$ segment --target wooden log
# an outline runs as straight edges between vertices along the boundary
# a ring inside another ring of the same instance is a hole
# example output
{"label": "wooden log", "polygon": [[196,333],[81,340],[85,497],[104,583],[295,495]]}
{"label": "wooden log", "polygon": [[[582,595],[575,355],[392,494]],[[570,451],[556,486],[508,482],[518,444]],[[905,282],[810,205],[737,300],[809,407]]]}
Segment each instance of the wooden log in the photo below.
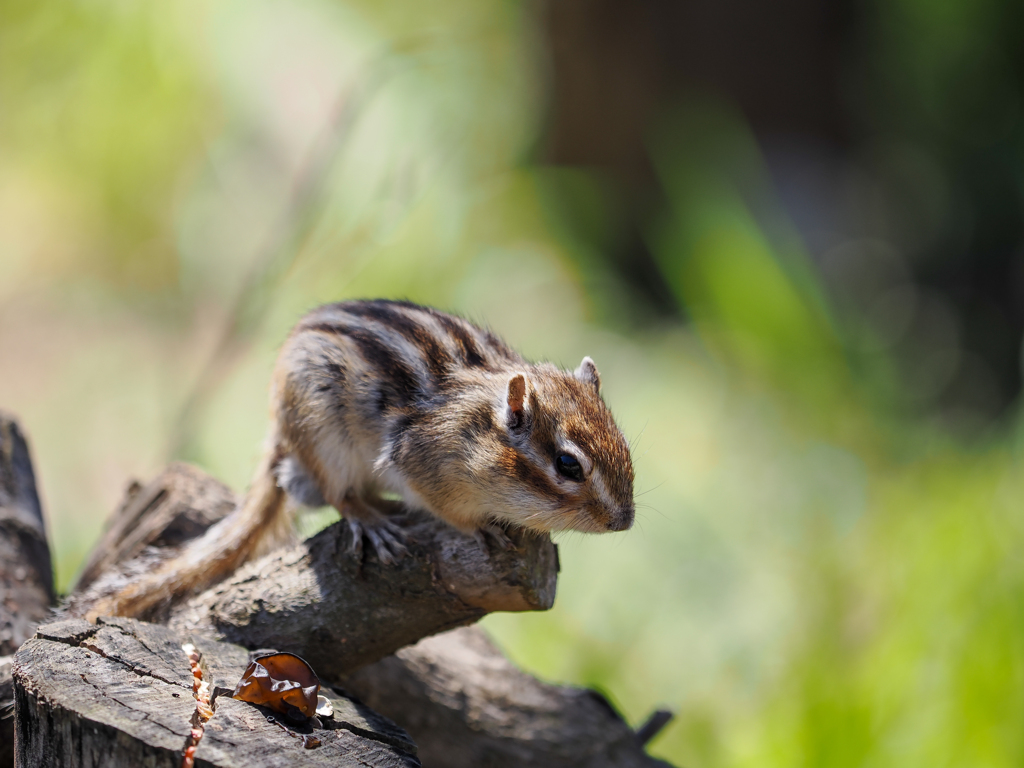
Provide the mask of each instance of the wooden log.
{"label": "wooden log", "polygon": [[546,684],[514,667],[478,627],[465,627],[425,639],[347,677],[342,684],[346,690],[407,729],[419,747],[419,755],[426,765],[442,765],[446,768],[516,768],[527,765],[537,768],[669,768],[669,764],[646,755],[642,738],[638,738],[604,697],[591,690]]}
{"label": "wooden log", "polygon": [[[180,633],[192,626],[251,647],[270,646],[303,654],[326,680],[370,659],[402,640],[393,629],[385,645],[375,647],[373,634],[392,621],[408,630],[406,612],[417,613],[416,601],[423,599],[457,621],[472,620],[492,606],[547,607],[553,602],[558,553],[551,544],[519,541],[519,553],[490,553],[437,522],[409,520],[412,554],[393,571],[381,568],[372,556],[358,564],[347,553],[350,541],[342,527],[332,526],[303,545],[282,551],[247,566],[229,580],[169,612],[172,627]],[[427,764],[455,767],[475,765],[608,768],[652,768],[669,765],[644,754],[641,741],[600,695],[591,691],[547,685],[511,666],[478,629],[466,627],[429,638],[347,676],[345,684],[361,698],[387,712],[415,735]],[[189,503],[176,503],[178,481],[166,474],[142,491],[179,515],[188,513],[190,503],[205,508],[203,498],[218,499],[218,493],[191,492]],[[114,551],[112,571],[126,573],[119,550],[132,551],[127,536],[111,536],[108,544]],[[124,516],[132,503],[152,509],[137,518],[140,526],[159,511],[141,497],[121,506]],[[171,468],[168,473],[189,472],[203,484],[216,482],[193,468]],[[159,547],[149,546],[129,562],[145,562]],[[346,659],[349,642],[367,645]],[[345,613],[348,599],[357,607],[350,616]],[[227,723],[229,708],[219,711]],[[425,569],[413,561],[430,562]],[[95,583],[84,592],[96,593]],[[365,589],[373,598],[359,595]]]}
{"label": "wooden log", "polygon": [[[352,534],[344,523],[335,524],[305,542],[273,553],[246,566],[225,581],[184,604],[168,606],[164,619],[172,626],[251,647],[278,646],[303,656],[328,679],[335,679],[430,634],[474,622],[490,611],[544,610],[553,605],[558,566],[557,551],[550,538],[523,531],[509,532],[515,548],[506,551],[465,535],[429,515],[408,513],[395,504],[392,511],[403,518],[410,553],[391,566],[382,566],[368,550],[361,558],[351,554]],[[104,564],[69,601],[68,616],[85,616],[94,603],[172,556],[183,543],[160,547],[160,521],[205,520],[208,525],[227,512],[224,486],[195,469],[176,464],[126,503],[108,532],[110,553],[95,560]],[[203,528],[199,523],[189,529],[195,537]]]}
{"label": "wooden log", "polygon": [[36,626],[49,616],[54,599],[52,569],[43,516],[27,442],[15,419],[0,412],[0,768],[13,765],[13,690],[10,655],[35,632]]}
{"label": "wooden log", "polygon": [[330,527],[303,544],[263,558],[197,598],[172,615],[169,626],[194,630],[251,647],[275,645],[299,654],[330,679],[336,679],[431,634],[474,622],[490,611],[546,610],[553,604],[557,562],[551,539],[520,531],[509,533],[516,549],[496,551],[434,519],[420,515],[406,515],[409,555],[392,565],[382,566],[372,554],[361,560],[350,554],[350,530],[341,523]]}
{"label": "wooden log", "polygon": [[[40,627],[35,637],[24,644],[15,657],[17,760],[18,768],[135,768],[139,766],[181,766],[185,747],[195,741],[197,703],[193,696],[193,672],[182,644],[190,640],[202,654],[203,674],[214,686],[213,715],[205,724],[195,750],[196,766],[283,768],[296,765],[407,768],[420,765],[414,744],[403,730],[361,705],[326,687],[322,691],[333,703],[336,717],[308,726],[285,728],[269,710],[232,699],[225,691],[236,684],[250,658],[244,648],[129,619],[100,620],[95,626],[77,618]],[[312,735],[320,744],[308,749],[296,734]]]}

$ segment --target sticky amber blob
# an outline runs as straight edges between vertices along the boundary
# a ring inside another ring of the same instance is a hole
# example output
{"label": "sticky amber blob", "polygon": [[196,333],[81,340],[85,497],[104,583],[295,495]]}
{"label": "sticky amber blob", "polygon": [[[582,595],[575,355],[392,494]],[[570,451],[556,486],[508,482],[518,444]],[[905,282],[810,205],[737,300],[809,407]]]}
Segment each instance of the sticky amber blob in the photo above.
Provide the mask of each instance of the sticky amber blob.
{"label": "sticky amber blob", "polygon": [[318,678],[308,663],[296,655],[288,653],[275,653],[257,657],[250,662],[233,692],[233,698],[264,706],[293,719],[307,719],[315,714],[320,683]]}

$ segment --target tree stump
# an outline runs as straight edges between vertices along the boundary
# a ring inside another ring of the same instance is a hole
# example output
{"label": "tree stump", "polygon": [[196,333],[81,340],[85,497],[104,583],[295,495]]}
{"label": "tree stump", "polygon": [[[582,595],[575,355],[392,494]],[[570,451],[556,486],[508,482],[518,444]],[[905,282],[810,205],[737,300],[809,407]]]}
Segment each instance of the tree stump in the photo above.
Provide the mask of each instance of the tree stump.
{"label": "tree stump", "polygon": [[[190,637],[169,628],[126,619],[100,620],[95,626],[77,618],[43,626],[16,654],[13,667],[18,712],[16,762],[19,768],[120,768],[181,766],[184,749],[195,741],[196,766],[271,768],[291,768],[296,765],[407,768],[420,765],[414,744],[404,731],[364,706],[327,687],[320,691],[332,701],[335,717],[322,719],[319,726],[284,726],[284,720],[267,709],[230,698],[230,693],[248,664],[250,653],[240,646]],[[202,655],[203,676],[211,681],[214,713],[203,725],[201,738],[196,739],[197,703],[193,696],[193,671],[182,645],[190,639]],[[320,745],[307,749],[301,736],[314,736]]]}

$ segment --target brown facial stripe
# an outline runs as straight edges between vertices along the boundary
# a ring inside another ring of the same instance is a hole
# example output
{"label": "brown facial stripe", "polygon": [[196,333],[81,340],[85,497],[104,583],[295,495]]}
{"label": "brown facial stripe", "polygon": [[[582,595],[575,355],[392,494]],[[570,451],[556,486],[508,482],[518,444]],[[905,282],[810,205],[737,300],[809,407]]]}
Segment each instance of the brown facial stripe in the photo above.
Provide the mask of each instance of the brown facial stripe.
{"label": "brown facial stripe", "polygon": [[[552,425],[548,419],[540,418],[534,422],[530,439],[537,454],[543,457],[547,457],[554,463],[556,456],[556,443]],[[534,413],[538,413],[535,409]]]}
{"label": "brown facial stripe", "polygon": [[511,447],[504,447],[499,458],[499,464],[504,474],[515,478],[519,481],[533,489],[537,494],[551,499],[561,505],[568,499],[567,495],[554,485],[542,469],[531,464],[528,458]]}
{"label": "brown facial stripe", "polygon": [[422,393],[423,388],[412,370],[398,355],[396,351],[387,346],[379,337],[362,328],[333,323],[317,323],[302,327],[303,329],[333,335],[345,336],[354,342],[365,360],[380,373],[388,389],[403,406],[410,403]]}
{"label": "brown facial stripe", "polygon": [[[451,369],[453,362],[449,354],[428,329],[405,314],[394,303],[382,302],[355,302],[344,304],[344,311],[355,316],[374,320],[396,331],[409,341],[422,352],[432,375],[437,379],[443,378]],[[419,309],[412,304],[408,307]]]}
{"label": "brown facial stripe", "polygon": [[481,354],[471,333],[460,321],[448,315],[438,312],[432,312],[433,315],[449,335],[459,350],[463,363],[470,367],[484,367],[486,362]]}
{"label": "brown facial stripe", "polygon": [[579,393],[575,381],[565,385],[564,393],[576,407],[564,409],[569,414],[561,423],[565,436],[585,451],[600,471],[608,491],[617,503],[624,505],[631,503],[633,474],[632,462],[628,446],[603,402],[588,393]]}

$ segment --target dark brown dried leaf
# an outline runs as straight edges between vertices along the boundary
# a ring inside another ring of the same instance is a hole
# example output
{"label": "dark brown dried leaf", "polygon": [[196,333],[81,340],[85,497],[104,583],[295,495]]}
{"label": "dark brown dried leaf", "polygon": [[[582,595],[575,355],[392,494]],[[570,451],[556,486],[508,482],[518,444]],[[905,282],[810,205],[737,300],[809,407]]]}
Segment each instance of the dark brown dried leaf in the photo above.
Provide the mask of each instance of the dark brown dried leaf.
{"label": "dark brown dried leaf", "polygon": [[264,706],[295,720],[303,721],[315,715],[320,681],[308,663],[296,655],[288,653],[274,653],[254,658],[247,667],[233,693],[233,698]]}

